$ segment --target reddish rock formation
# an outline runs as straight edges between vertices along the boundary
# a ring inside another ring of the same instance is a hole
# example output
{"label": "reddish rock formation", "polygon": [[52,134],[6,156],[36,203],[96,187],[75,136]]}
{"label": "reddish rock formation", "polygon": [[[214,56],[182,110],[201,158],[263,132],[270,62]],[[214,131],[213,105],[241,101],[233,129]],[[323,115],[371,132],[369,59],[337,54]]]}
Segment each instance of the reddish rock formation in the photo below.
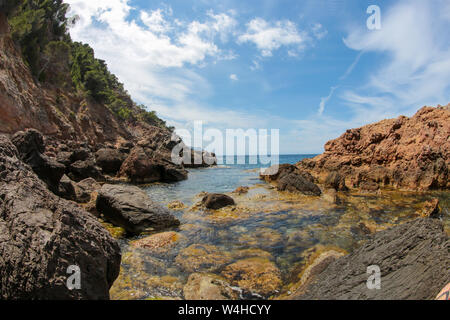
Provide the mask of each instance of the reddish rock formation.
{"label": "reddish rock formation", "polygon": [[346,187],[354,187],[369,191],[375,191],[382,186],[391,186],[399,189],[414,190],[448,189],[450,185],[449,175],[450,153],[450,104],[445,107],[423,107],[411,118],[401,116],[396,119],[385,120],[355,129],[349,129],[340,137],[326,143],[324,153],[312,159],[304,159],[296,165],[301,169],[307,170],[322,183],[330,179],[330,174],[338,174],[344,178]]}

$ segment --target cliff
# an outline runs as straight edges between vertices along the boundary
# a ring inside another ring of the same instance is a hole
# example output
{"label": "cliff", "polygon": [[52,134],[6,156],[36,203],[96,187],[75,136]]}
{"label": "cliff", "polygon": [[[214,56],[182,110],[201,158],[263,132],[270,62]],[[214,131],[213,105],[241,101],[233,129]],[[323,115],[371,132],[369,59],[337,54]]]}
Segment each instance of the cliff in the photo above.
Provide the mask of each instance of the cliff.
{"label": "cliff", "polygon": [[450,189],[449,177],[450,151],[450,104],[444,107],[423,107],[415,115],[410,118],[403,116],[393,119],[385,120],[358,128],[348,130],[338,138],[325,143],[325,153],[310,159],[306,159],[297,163],[297,167],[311,173],[320,183],[331,184],[332,180],[343,179],[346,187],[357,188],[368,191],[375,191],[382,187],[391,187],[407,190],[419,190]]}

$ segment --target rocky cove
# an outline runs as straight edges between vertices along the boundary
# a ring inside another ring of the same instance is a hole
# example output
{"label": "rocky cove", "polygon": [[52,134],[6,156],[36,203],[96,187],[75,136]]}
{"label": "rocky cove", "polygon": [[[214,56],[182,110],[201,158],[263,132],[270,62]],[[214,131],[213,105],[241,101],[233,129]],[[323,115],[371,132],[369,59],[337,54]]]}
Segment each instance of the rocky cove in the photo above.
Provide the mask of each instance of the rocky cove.
{"label": "rocky cove", "polygon": [[[67,41],[72,57],[66,61],[50,63],[51,59],[45,56],[47,81],[35,74],[21,47],[27,44],[15,39],[8,21],[17,11],[1,7],[0,22],[0,299],[384,299],[434,299],[450,280],[449,262],[450,230],[449,203],[450,106],[422,107],[410,118],[403,116],[348,130],[340,137],[327,143],[323,154],[280,156],[280,166],[270,167],[260,175],[260,166],[245,159],[243,165],[221,165],[215,154],[186,147],[179,154],[183,161],[175,164],[171,154],[174,146],[184,144],[163,121],[134,103],[116,77],[103,68],[105,61],[96,60],[89,46]],[[367,290],[367,266],[377,265],[381,271],[382,290]],[[76,265],[81,273],[81,289],[70,290],[66,284],[68,267]],[[93,83],[104,86],[101,97],[91,88],[87,69],[107,80]],[[50,39],[62,38],[56,32],[46,28]],[[194,155],[200,155],[203,161],[193,165]]]}

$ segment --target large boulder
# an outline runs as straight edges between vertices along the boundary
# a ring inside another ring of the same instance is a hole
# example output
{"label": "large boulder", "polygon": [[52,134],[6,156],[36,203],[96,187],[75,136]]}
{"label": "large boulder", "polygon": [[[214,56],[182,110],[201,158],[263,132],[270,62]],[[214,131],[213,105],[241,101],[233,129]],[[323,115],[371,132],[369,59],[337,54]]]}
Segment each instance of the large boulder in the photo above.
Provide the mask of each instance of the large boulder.
{"label": "large boulder", "polygon": [[213,194],[208,194],[204,196],[202,200],[202,204],[208,209],[218,210],[219,209],[227,206],[234,205],[235,205],[235,203],[234,199],[224,194],[211,193]]}
{"label": "large boulder", "polygon": [[73,163],[69,167],[69,173],[67,174],[73,181],[79,182],[83,180],[88,178],[92,178],[98,181],[104,180],[104,178],[99,167],[97,167],[95,163],[91,158],[86,160],[79,160]]}
{"label": "large boulder", "polygon": [[[110,287],[119,274],[121,254],[118,244],[94,217],[73,203],[62,199],[50,192],[45,185],[30,168],[19,159],[19,153],[12,143],[4,136],[0,136],[0,299],[108,299]],[[79,267],[81,278],[81,287],[70,290],[67,285],[68,278],[73,273],[69,266]]]}
{"label": "large boulder", "polygon": [[277,184],[277,190],[282,191],[299,192],[308,195],[320,196],[321,192],[320,188],[315,184],[314,179],[309,173],[299,169],[295,166],[290,164],[283,164],[279,165],[275,165],[265,170],[260,176],[260,178],[268,182]]}
{"label": "large boulder", "polygon": [[[373,238],[349,255],[342,257],[331,263],[319,274],[315,278],[305,292],[292,295],[297,299],[336,299],[340,300],[357,299],[387,299],[391,300],[408,299],[420,300],[433,299],[446,284],[450,278],[450,257],[449,253],[450,239],[444,231],[442,222],[437,219],[427,219],[419,218],[377,233]],[[374,265],[380,268],[381,289],[368,289],[367,284],[368,279],[371,274],[367,274],[367,268]]]}
{"label": "large boulder", "polygon": [[187,171],[182,166],[171,163],[169,156],[162,156],[160,152],[156,152],[149,148],[145,148],[138,146],[133,148],[126,160],[122,164],[119,175],[127,178],[134,183],[148,183],[160,181],[171,182],[181,181],[187,179]]}
{"label": "large boulder", "polygon": [[108,148],[101,148],[95,153],[96,161],[97,165],[102,169],[103,173],[111,174],[115,174],[119,171],[122,164],[125,159],[125,155],[116,149]]}
{"label": "large boulder", "polygon": [[135,186],[115,185],[105,184],[98,192],[96,207],[99,213],[103,214],[108,221],[118,226],[122,227],[128,232],[132,234],[138,234],[147,229],[159,230],[179,225],[179,221],[172,215],[168,209],[163,207],[151,200],[147,193]]}
{"label": "large boulder", "polygon": [[59,182],[65,171],[65,166],[43,154],[45,150],[43,135],[38,131],[33,129],[27,129],[29,130],[17,132],[11,140],[16,147],[19,153],[19,158],[24,162],[29,165],[38,176],[42,180],[46,183],[49,189],[54,192],[58,191]]}

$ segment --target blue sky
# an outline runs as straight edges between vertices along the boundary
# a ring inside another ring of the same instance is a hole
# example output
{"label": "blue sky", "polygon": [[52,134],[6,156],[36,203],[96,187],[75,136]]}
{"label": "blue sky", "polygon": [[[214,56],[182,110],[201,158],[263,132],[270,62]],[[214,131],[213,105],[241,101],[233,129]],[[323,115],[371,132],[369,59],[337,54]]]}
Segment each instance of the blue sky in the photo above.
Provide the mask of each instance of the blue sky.
{"label": "blue sky", "polygon": [[[280,152],[284,154],[305,153],[321,153],[326,141],[337,137],[347,129],[402,114],[410,116],[423,105],[448,104],[450,98],[450,1],[441,0],[376,1],[318,0],[297,1],[279,0],[238,1],[234,0],[208,1],[68,0],[72,8],[72,13],[80,15],[80,22],[70,31],[74,40],[88,42],[95,50],[97,57],[104,59],[136,101],[145,104],[178,129],[192,129],[194,120],[202,120],[206,128],[280,129]],[[381,30],[369,30],[366,25],[368,5],[377,4],[381,10]]]}

